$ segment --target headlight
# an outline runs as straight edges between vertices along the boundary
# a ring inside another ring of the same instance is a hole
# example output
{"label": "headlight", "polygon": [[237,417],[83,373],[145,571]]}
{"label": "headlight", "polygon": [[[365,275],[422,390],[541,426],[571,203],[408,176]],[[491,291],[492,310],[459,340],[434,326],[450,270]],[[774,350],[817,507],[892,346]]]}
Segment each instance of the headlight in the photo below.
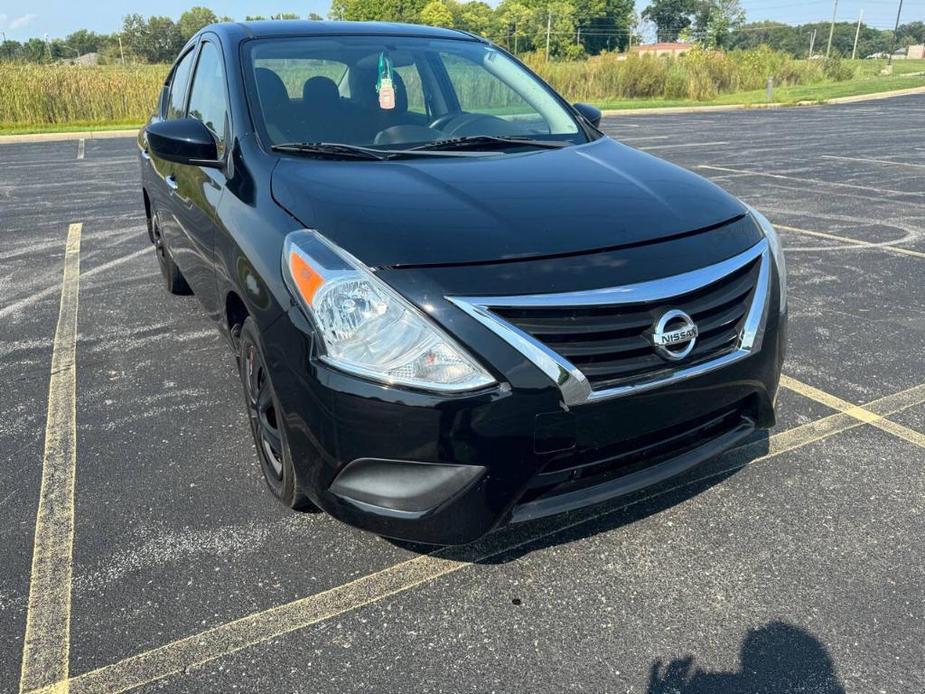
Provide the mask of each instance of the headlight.
{"label": "headlight", "polygon": [[787,285],[786,266],[784,252],[777,233],[770,221],[754,208],[750,206],[747,206],[752,216],[760,227],[768,241],[769,247],[772,255],[774,259],[777,270],[780,289],[780,310],[782,313],[786,311],[787,301]]}
{"label": "headlight", "polygon": [[495,383],[494,379],[447,335],[355,258],[314,231],[304,230],[290,233],[284,243],[282,264],[284,277],[292,295],[315,326],[323,344],[322,360],[345,371],[382,382],[436,391],[457,392],[480,388]]}

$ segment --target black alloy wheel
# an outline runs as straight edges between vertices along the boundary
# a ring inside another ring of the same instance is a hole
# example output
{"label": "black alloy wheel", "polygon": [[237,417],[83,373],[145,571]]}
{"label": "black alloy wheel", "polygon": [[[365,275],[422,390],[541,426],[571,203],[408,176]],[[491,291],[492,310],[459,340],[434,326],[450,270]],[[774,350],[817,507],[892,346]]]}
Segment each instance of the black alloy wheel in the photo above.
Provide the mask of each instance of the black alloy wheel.
{"label": "black alloy wheel", "polygon": [[299,491],[281,419],[282,413],[267,369],[255,323],[249,316],[241,328],[238,342],[239,352],[239,368],[243,385],[248,416],[263,474],[271,493],[282,503],[291,508],[298,509],[312,508],[311,502]]}

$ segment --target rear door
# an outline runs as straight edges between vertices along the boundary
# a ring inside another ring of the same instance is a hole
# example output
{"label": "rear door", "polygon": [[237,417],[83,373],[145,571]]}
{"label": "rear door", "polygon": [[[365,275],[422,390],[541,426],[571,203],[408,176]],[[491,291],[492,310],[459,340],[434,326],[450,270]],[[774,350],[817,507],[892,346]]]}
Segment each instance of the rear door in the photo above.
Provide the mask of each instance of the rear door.
{"label": "rear door", "polygon": [[[217,211],[227,182],[224,169],[177,164],[174,171],[174,204],[179,230],[175,258],[189,284],[208,312],[216,317],[220,309],[217,293],[215,273],[214,243],[217,228],[220,223]],[[186,116],[203,122],[215,138],[219,160],[226,160],[231,127],[223,56],[219,44],[214,40],[206,37],[200,44],[199,54],[192,77]]]}

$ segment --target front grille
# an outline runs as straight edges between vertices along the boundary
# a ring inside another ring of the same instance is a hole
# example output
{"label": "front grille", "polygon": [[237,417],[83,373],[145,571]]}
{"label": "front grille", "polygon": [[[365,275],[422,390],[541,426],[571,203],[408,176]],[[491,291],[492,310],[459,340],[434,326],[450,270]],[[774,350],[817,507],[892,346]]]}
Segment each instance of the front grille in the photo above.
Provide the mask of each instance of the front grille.
{"label": "front grille", "polygon": [[756,407],[753,399],[747,399],[731,407],[704,415],[656,432],[620,441],[614,444],[552,459],[532,480],[526,492],[517,503],[521,505],[543,498],[548,498],[610,482],[647,468],[664,463],[711,443],[741,427],[747,433],[753,428],[756,417]]}
{"label": "front grille", "polygon": [[[712,360],[736,349],[758,284],[761,259],[756,258],[737,270],[699,289],[667,299],[643,303],[565,307],[559,306],[491,307],[491,311],[545,345],[566,359],[584,374],[594,391],[670,375],[672,371]],[[680,309],[689,315],[697,325],[699,334],[694,348],[686,358],[677,362],[666,361],[656,353],[649,338],[654,322],[668,309]]]}

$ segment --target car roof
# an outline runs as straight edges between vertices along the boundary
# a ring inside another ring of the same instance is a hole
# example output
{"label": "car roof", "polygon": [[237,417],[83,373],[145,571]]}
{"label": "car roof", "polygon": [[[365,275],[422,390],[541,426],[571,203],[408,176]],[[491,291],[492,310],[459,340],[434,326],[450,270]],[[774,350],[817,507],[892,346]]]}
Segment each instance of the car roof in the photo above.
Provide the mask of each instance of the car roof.
{"label": "car roof", "polygon": [[213,24],[203,29],[233,39],[307,36],[318,35],[366,35],[413,36],[419,37],[482,40],[466,32],[456,30],[413,24],[378,22],[363,22],[312,20],[263,20],[257,21]]}

